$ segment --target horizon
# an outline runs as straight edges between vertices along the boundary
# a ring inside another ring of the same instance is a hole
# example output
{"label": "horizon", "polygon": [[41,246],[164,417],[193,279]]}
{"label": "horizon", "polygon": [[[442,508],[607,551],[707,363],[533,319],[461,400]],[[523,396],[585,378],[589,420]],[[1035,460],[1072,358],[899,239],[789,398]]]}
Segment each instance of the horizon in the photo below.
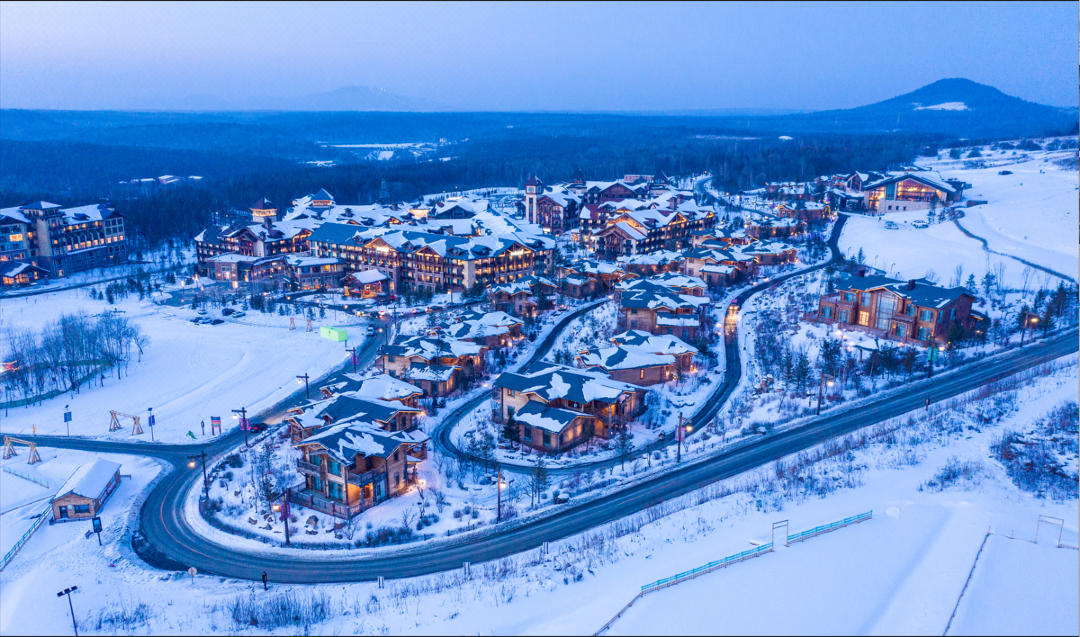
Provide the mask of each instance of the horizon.
{"label": "horizon", "polygon": [[763,111],[811,112],[852,108],[882,101],[946,78],[965,78],[1030,102],[1065,108],[1078,107],[1073,25],[1080,16],[1075,3],[987,4],[975,11],[970,4],[845,5],[841,4],[653,5],[437,5],[273,5],[255,11],[243,4],[26,4],[2,2],[0,6],[0,104],[5,109],[35,110],[189,112],[310,111],[286,106],[289,101],[363,86],[387,91],[376,99],[391,107],[361,110],[644,115],[754,114]]}

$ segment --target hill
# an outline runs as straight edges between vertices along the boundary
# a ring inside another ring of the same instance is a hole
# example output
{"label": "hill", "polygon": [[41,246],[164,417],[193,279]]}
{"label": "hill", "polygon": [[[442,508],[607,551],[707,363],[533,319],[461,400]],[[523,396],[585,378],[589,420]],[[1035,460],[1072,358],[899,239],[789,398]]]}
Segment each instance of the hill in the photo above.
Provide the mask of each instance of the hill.
{"label": "hill", "polygon": [[909,132],[940,133],[951,137],[970,138],[1012,138],[1044,135],[1052,131],[1077,131],[1077,108],[1065,109],[1030,102],[1006,94],[995,88],[962,78],[941,79],[911,92],[883,101],[855,108],[747,120],[750,130],[801,132]]}

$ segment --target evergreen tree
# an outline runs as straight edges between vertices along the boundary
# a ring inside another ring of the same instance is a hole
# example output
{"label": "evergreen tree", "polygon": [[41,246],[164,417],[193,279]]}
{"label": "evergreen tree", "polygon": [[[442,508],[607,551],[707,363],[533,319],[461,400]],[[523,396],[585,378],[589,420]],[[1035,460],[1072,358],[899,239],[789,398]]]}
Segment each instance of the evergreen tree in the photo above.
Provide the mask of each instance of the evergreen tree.
{"label": "evergreen tree", "polygon": [[514,417],[515,407],[509,407],[506,422],[503,427],[502,432],[502,437],[507,441],[515,444],[520,443],[520,433],[518,424]]}

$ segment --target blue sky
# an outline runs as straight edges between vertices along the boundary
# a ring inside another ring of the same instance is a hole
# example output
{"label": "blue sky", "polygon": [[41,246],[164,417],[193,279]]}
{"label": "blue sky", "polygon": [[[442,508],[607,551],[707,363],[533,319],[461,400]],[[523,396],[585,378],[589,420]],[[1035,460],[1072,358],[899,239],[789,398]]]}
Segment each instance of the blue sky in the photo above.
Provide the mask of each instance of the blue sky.
{"label": "blue sky", "polygon": [[837,3],[654,4],[516,3],[512,4],[68,3],[4,3],[0,3],[0,106],[7,108],[170,108],[191,96],[213,96],[230,100],[269,95],[309,95],[351,85],[367,85],[460,108],[503,110],[614,110],[776,108],[811,109],[848,108],[893,97],[945,77],[966,77],[1028,100],[1060,106],[1077,106],[1077,28],[1080,12],[1078,3]]}

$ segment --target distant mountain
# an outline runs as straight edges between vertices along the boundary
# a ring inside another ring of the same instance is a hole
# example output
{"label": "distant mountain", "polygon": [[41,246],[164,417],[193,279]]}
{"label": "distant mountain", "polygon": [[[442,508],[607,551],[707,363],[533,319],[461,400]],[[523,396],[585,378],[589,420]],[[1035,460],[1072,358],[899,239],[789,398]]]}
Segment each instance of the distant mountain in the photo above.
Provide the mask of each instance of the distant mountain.
{"label": "distant mountain", "polygon": [[1077,108],[1065,109],[1030,102],[1006,94],[995,88],[962,78],[940,80],[903,95],[857,108],[764,118],[751,118],[749,128],[797,132],[922,132],[939,133],[963,138],[1035,136],[1058,130],[1076,130]]}
{"label": "distant mountain", "polygon": [[366,86],[346,86],[327,92],[303,96],[260,96],[242,100],[227,100],[211,95],[194,95],[179,101],[170,110],[215,111],[305,111],[309,112],[328,111],[346,112],[351,111],[428,112],[453,110],[447,106],[423,99],[392,94],[384,89]]}

